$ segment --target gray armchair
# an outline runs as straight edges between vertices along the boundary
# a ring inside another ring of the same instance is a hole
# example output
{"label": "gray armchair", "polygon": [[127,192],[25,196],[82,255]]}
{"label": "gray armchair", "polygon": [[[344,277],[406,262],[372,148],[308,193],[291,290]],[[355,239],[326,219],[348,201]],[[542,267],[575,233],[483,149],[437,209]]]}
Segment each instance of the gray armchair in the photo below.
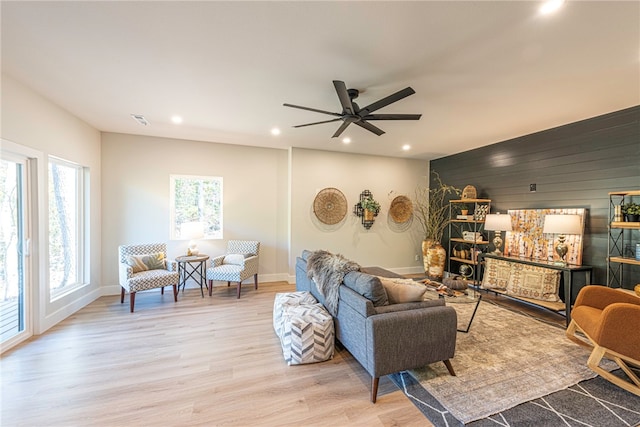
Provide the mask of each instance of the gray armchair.
{"label": "gray armchair", "polygon": [[254,275],[255,290],[258,288],[258,277],[259,256],[260,242],[256,241],[231,240],[228,242],[226,254],[216,257],[211,260],[211,265],[206,271],[206,277],[208,281],[209,289],[209,295],[212,296],[212,283],[214,280],[221,281],[226,281],[228,286],[233,282],[237,282],[237,298],[240,298],[242,281]]}
{"label": "gray armchair", "polygon": [[173,286],[174,301],[177,302],[179,275],[176,269],[175,262],[168,262],[166,252],[166,243],[155,243],[154,244],[124,245],[119,246],[119,282],[121,286],[121,303],[124,303],[125,290],[130,293],[130,312],[134,313],[135,297],[137,292],[150,289],[161,288],[161,294],[164,294],[164,286]]}

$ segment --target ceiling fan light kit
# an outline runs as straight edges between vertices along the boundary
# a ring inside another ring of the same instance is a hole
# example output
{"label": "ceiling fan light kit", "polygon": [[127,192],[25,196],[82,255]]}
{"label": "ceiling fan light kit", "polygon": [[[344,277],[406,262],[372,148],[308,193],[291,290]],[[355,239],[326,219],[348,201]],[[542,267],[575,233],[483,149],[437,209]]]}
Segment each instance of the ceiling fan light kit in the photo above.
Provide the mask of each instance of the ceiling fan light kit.
{"label": "ceiling fan light kit", "polygon": [[402,99],[415,93],[415,91],[410,87],[405,88],[375,102],[361,109],[354,101],[359,95],[358,89],[348,89],[343,81],[334,80],[333,84],[342,107],[342,112],[338,113],[307,107],[285,103],[283,105],[287,107],[295,108],[334,116],[335,118],[322,121],[293,126],[295,128],[340,121],[343,122],[332,136],[332,138],[339,137],[351,123],[355,124],[379,136],[385,133],[383,130],[368,122],[378,120],[419,120],[422,114],[371,114],[374,112],[386,106]]}

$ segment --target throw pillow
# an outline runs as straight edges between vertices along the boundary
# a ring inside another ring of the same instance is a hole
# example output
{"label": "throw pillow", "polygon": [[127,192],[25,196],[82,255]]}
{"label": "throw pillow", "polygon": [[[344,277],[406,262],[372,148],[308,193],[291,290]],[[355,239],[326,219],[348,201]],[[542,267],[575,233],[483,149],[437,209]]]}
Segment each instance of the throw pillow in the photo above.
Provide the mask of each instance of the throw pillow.
{"label": "throw pillow", "polygon": [[374,306],[383,306],[389,304],[388,296],[379,278],[375,276],[357,271],[352,271],[344,275],[343,284],[372,302]]}
{"label": "throw pillow", "polygon": [[509,281],[507,287],[507,295],[517,296],[547,301],[556,302],[560,301],[558,294],[559,283],[560,279],[560,271],[525,264],[513,263]]}
{"label": "throw pillow", "polygon": [[507,261],[490,258],[486,258],[486,264],[483,277],[482,288],[489,289],[506,290],[510,279],[512,263]]}
{"label": "throw pillow", "polygon": [[242,254],[229,254],[225,256],[223,260],[223,264],[241,265],[245,264],[244,263],[245,256]]}
{"label": "throw pillow", "polygon": [[410,279],[400,279],[380,277],[379,278],[388,296],[390,304],[396,304],[421,301],[427,289],[425,286]]}
{"label": "throw pillow", "polygon": [[129,256],[126,260],[126,264],[132,267],[134,273],[151,270],[158,269],[165,269],[164,257],[164,253],[158,253],[137,255],[133,255]]}

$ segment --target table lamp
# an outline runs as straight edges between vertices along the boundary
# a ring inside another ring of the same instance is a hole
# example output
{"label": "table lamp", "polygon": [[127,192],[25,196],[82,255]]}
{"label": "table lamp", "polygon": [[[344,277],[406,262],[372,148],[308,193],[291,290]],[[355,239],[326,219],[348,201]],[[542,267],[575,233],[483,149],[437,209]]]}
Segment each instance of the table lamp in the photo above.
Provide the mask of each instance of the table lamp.
{"label": "table lamp", "polygon": [[565,242],[566,236],[564,235],[574,235],[582,233],[581,219],[580,215],[575,215],[569,214],[565,215],[559,214],[549,214],[544,217],[543,234],[558,234],[558,240],[555,249],[560,258],[559,265],[567,265],[565,258],[568,251],[568,248]]}
{"label": "table lamp", "polygon": [[204,222],[193,221],[195,222],[186,222],[181,224],[180,235],[181,239],[185,240],[189,239],[189,246],[188,250],[187,255],[197,255],[200,253],[195,240],[200,239],[204,237]]}
{"label": "table lamp", "polygon": [[495,214],[487,214],[485,218],[484,229],[488,231],[494,231],[495,233],[493,243],[495,247],[494,254],[501,256],[502,254],[501,248],[503,243],[501,236],[502,231],[512,231],[511,220],[510,215],[502,215],[499,213]]}

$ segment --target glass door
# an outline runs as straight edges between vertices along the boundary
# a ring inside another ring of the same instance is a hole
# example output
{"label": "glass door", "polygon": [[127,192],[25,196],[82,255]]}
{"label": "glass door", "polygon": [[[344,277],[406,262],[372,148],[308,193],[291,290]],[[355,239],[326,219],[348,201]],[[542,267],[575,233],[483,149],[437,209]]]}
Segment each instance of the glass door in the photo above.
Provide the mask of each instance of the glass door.
{"label": "glass door", "polygon": [[28,277],[26,266],[26,258],[29,242],[27,238],[27,205],[26,201],[27,175],[27,159],[10,153],[2,152],[0,163],[0,345],[4,350],[8,344],[20,341],[31,334],[28,314],[29,304],[27,299],[28,289],[27,285]]}

